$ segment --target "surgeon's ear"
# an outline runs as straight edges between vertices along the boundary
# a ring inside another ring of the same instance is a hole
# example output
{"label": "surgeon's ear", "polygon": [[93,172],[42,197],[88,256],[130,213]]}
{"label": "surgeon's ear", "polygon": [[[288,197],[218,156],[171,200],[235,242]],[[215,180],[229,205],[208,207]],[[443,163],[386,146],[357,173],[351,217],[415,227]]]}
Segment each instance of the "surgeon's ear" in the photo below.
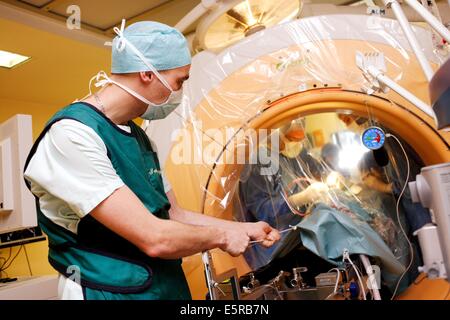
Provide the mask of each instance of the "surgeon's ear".
{"label": "surgeon's ear", "polygon": [[155,77],[153,73],[154,72],[140,72],[139,75],[142,82],[147,84],[153,81],[154,77]]}

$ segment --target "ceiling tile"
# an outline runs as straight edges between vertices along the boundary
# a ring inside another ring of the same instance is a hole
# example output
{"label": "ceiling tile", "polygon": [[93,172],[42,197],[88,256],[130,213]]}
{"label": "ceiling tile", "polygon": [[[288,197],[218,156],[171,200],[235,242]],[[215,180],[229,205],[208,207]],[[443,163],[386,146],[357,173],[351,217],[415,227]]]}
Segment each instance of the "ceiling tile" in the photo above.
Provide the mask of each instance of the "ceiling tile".
{"label": "ceiling tile", "polygon": [[34,6],[40,8],[45,6],[45,5],[50,3],[54,1],[50,0],[22,0],[19,2],[23,2]]}
{"label": "ceiling tile", "polygon": [[[136,16],[170,1],[168,0],[136,0],[124,2],[123,0],[98,0],[94,1],[90,0],[75,0],[70,2],[70,5],[78,5],[81,10],[81,18],[82,22],[88,25],[104,30],[108,29],[120,22],[122,18],[130,18]],[[68,16],[67,9],[69,4],[63,2],[59,5],[51,6],[50,12],[64,16]]]}

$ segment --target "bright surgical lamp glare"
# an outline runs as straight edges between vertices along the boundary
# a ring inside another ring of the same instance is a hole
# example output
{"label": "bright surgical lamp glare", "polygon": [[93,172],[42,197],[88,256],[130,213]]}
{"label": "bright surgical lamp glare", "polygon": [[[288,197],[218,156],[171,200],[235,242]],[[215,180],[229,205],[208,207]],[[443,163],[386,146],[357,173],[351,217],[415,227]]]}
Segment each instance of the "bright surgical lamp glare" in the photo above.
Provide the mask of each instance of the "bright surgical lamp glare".
{"label": "bright surgical lamp glare", "polygon": [[12,68],[19,64],[24,62],[30,59],[30,57],[24,56],[10,52],[6,51],[0,50],[0,67],[11,69]]}
{"label": "bright surgical lamp glare", "polygon": [[268,27],[278,23],[292,20],[297,16],[302,7],[302,2],[293,0],[276,1],[268,0],[245,0],[234,6],[228,13],[228,16],[233,19],[238,23],[245,26],[247,29],[258,25],[262,25]]}
{"label": "bright surgical lamp glare", "polygon": [[364,147],[360,140],[359,135],[353,132],[347,132],[341,132],[339,135],[339,142],[340,150],[338,154],[338,165],[339,169],[346,171],[351,171],[355,169],[361,160],[365,153],[369,152],[370,150]]}
{"label": "bright surgical lamp glare", "polygon": [[355,145],[350,145],[343,148],[341,150],[339,153],[339,163],[338,165],[340,169],[346,170],[350,170],[355,169],[362,158],[369,150],[360,145],[355,143]]}
{"label": "bright surgical lamp glare", "polygon": [[258,23],[257,19],[254,17],[250,4],[248,0],[245,1],[237,6],[235,7],[239,10],[240,9],[242,9],[237,7],[242,6],[245,8],[244,12],[246,12],[246,16],[247,20],[249,26],[252,26]]}

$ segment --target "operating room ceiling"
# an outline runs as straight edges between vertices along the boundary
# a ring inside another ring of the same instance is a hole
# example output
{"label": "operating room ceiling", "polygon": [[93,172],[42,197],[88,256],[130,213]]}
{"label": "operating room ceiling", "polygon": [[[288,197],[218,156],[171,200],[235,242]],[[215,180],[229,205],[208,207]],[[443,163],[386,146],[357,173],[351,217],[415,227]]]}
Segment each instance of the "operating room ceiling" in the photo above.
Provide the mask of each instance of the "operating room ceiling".
{"label": "operating room ceiling", "polygon": [[[119,25],[122,18],[125,18],[130,21],[137,21],[146,19],[150,20],[154,20],[171,25],[175,25],[178,21],[200,2],[200,0],[134,0],[130,1],[116,0],[9,0],[0,0],[2,2],[33,13],[61,21],[65,21],[70,14],[66,9],[71,5],[77,5],[81,10],[81,20],[82,26],[91,30],[102,34],[111,35],[113,27]],[[362,1],[358,0],[307,0],[303,2],[314,3],[324,3],[338,5],[345,5]],[[194,25],[187,32],[193,31]]]}
{"label": "operating room ceiling", "polygon": [[168,24],[173,25],[200,2],[197,0],[134,0],[130,1],[116,0],[10,0],[1,0],[0,2],[11,5],[21,10],[25,10],[33,13],[59,21],[65,22],[70,13],[67,13],[67,8],[72,5],[79,6],[81,13],[81,21],[82,27],[100,34],[113,35],[113,27],[119,25],[122,18],[126,18],[130,22],[142,20],[153,20]]}
{"label": "operating room ceiling", "polygon": [[[87,94],[89,79],[100,70],[110,71],[110,49],[102,44],[113,37],[112,27],[120,22],[122,18],[127,18],[127,24],[141,20],[154,20],[173,25],[195,6],[200,1],[186,0],[171,1],[153,0],[135,0],[131,1],[115,0],[58,0],[54,1],[42,0],[10,1],[0,1],[0,50],[5,50],[33,57],[30,61],[10,70],[0,68],[0,100],[8,100],[30,102],[44,105],[63,106]],[[80,6],[82,23],[81,30],[67,30],[65,23],[65,8],[73,4]]]}
{"label": "operating room ceiling", "polygon": [[[112,0],[0,0],[0,50],[5,50],[33,57],[30,61],[12,70],[0,69],[0,99],[23,101],[62,106],[88,93],[88,80],[99,70],[109,71],[110,61],[110,50],[102,44],[113,37],[112,27],[119,25],[122,18],[127,18],[127,24],[143,20],[154,20],[174,26],[185,15],[201,1],[197,0],[134,0],[130,1]],[[81,30],[69,30],[66,26],[67,8],[71,5],[79,5],[81,12]],[[304,2],[335,4],[339,5],[360,2],[349,0],[308,0]],[[195,29],[195,24],[186,31],[186,35]]]}

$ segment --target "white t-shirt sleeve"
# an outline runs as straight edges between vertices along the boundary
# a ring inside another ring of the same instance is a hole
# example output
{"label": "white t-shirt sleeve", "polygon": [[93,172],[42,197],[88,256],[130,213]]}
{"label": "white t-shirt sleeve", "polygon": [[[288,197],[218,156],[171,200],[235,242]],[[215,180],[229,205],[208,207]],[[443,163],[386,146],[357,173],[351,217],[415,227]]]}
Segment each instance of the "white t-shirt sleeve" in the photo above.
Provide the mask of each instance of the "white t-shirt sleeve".
{"label": "white t-shirt sleeve", "polygon": [[[158,158],[160,162],[161,171],[161,175],[163,183],[165,193],[168,193],[171,189],[172,191],[172,186],[171,186],[169,181],[166,177],[164,173],[164,163],[161,163],[161,159],[162,158]],[[156,144],[154,142],[151,138],[149,138],[153,151],[157,153],[159,157],[159,151]]]}
{"label": "white t-shirt sleeve", "polygon": [[161,176],[162,174],[162,179],[164,187],[165,194],[166,193],[167,193],[172,190],[172,187],[168,179],[165,177],[164,170],[162,170]]}
{"label": "white t-shirt sleeve", "polygon": [[[75,120],[65,119],[54,124],[44,137],[29,164],[24,176],[31,182],[33,194],[48,202],[61,200],[80,218],[85,216],[117,189],[123,186],[123,182],[114,169],[107,155],[107,150],[103,141],[93,129]],[[41,208],[47,206],[41,203]],[[58,214],[58,211],[50,214]],[[68,216],[67,211],[63,215]],[[64,210],[53,209],[60,211]]]}

